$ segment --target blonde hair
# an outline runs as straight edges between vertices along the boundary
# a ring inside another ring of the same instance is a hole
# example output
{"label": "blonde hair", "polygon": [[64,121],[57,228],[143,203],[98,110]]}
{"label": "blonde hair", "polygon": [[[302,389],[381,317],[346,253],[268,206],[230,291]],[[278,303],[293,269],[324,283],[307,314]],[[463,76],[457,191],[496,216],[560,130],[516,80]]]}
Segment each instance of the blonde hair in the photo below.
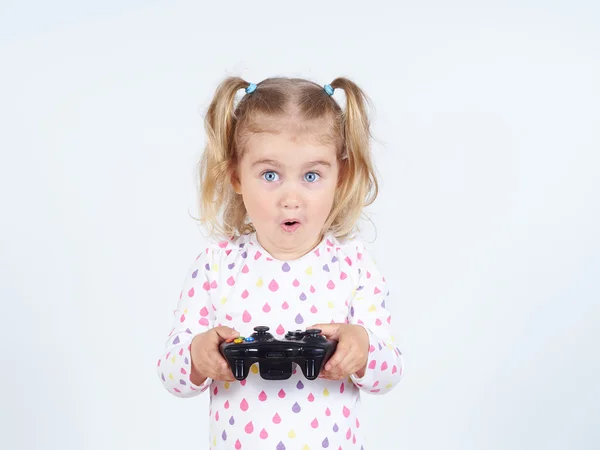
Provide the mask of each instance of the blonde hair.
{"label": "blonde hair", "polygon": [[330,231],[338,238],[346,237],[354,231],[364,207],[373,203],[378,193],[378,183],[371,157],[371,141],[370,123],[366,108],[369,99],[355,83],[344,77],[337,78],[329,85],[335,89],[343,89],[346,97],[346,107],[343,111],[338,103],[320,85],[304,79],[279,77],[266,79],[257,84],[254,92],[245,95],[234,109],[235,97],[239,90],[251,84],[238,77],[228,77],[220,83],[208,108],[204,122],[207,139],[206,146],[198,167],[199,179],[199,200],[200,222],[206,226],[212,234],[221,234],[233,236],[254,231],[253,225],[249,223],[242,197],[234,191],[230,177],[235,172],[247,141],[252,133],[272,131],[269,121],[288,118],[297,123],[300,128],[305,121],[328,120],[331,124],[330,133],[323,139],[336,146],[339,166],[339,177],[332,208],[321,233]]}

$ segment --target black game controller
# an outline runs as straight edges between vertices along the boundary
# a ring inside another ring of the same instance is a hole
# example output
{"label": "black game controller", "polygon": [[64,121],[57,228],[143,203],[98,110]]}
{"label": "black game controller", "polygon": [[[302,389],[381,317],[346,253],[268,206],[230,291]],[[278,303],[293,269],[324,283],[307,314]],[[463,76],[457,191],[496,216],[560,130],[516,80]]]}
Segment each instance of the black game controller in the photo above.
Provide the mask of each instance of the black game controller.
{"label": "black game controller", "polygon": [[282,380],[290,378],[292,374],[292,363],[296,363],[301,369],[305,377],[310,380],[316,379],[321,369],[336,349],[337,341],[328,339],[321,335],[321,330],[315,329],[289,331],[281,341],[268,332],[269,327],[263,326],[256,326],[251,337],[240,337],[227,340],[220,345],[220,351],[228,363],[236,380],[244,380],[248,375],[250,367],[255,363],[259,363],[259,371],[262,378],[268,380]]}

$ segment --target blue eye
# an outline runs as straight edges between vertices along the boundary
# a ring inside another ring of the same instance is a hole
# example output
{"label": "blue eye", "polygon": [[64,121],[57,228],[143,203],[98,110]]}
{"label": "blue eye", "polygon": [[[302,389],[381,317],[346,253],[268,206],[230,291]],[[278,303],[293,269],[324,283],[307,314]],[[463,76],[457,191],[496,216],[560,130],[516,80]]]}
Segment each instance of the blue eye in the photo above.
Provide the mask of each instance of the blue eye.
{"label": "blue eye", "polygon": [[266,181],[271,182],[275,181],[278,179],[278,175],[276,172],[272,171],[268,171],[262,174],[263,177]]}
{"label": "blue eye", "polygon": [[320,175],[314,172],[308,172],[304,177],[305,180],[312,183],[313,182],[317,181],[318,178],[320,178]]}

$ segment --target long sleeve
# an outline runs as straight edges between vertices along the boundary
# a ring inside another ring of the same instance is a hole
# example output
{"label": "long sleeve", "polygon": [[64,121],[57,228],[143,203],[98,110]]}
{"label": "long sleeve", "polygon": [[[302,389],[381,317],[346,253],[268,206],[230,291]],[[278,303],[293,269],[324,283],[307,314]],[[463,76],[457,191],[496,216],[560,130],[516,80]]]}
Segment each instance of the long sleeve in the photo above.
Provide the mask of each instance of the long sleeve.
{"label": "long sleeve", "polygon": [[206,331],[214,326],[214,311],[209,293],[211,286],[211,282],[209,278],[212,251],[208,248],[200,254],[192,264],[185,279],[173,317],[173,326],[168,338],[162,355],[159,359],[157,365],[158,375],[166,389],[176,397],[192,397],[198,395],[210,386],[212,381],[209,377],[200,385],[195,385],[190,381],[191,367],[191,357],[190,352],[192,339],[197,335]]}
{"label": "long sleeve", "polygon": [[374,260],[362,244],[357,247],[356,259],[358,266],[358,285],[349,305],[349,312],[348,323],[362,325],[369,333],[370,347],[366,370],[363,377],[359,378],[355,375],[351,375],[351,379],[357,387],[367,392],[375,394],[383,394],[388,392],[400,382],[403,372],[403,356],[400,350],[396,345],[391,324],[391,314],[386,308],[386,300],[389,296],[389,292],[385,278],[380,272]]}

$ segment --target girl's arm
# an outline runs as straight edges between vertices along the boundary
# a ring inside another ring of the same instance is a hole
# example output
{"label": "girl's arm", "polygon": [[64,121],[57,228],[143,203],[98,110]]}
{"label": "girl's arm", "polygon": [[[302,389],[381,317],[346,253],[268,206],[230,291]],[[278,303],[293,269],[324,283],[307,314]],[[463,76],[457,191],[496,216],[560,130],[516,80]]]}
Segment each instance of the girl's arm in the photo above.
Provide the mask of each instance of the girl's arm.
{"label": "girl's arm", "polygon": [[370,347],[365,373],[361,378],[354,374],[350,376],[355,385],[362,390],[376,394],[383,394],[388,392],[399,383],[403,373],[403,358],[402,354],[397,346],[391,325],[391,314],[386,308],[389,291],[385,280],[372,257],[362,243],[358,248],[354,259],[357,263],[359,272],[358,285],[349,305],[348,323],[364,326],[369,335]]}
{"label": "girl's arm", "polygon": [[200,254],[192,264],[184,281],[173,319],[173,327],[168,337],[163,353],[157,362],[157,372],[165,388],[174,395],[180,397],[190,397],[198,395],[209,387],[212,382],[212,378],[207,378],[199,385],[194,384],[190,378],[192,371],[190,351],[192,339],[197,335],[206,331],[213,327],[215,318],[209,291],[211,282],[208,277],[208,272],[204,266],[210,267],[211,263],[212,250],[208,248]]}

